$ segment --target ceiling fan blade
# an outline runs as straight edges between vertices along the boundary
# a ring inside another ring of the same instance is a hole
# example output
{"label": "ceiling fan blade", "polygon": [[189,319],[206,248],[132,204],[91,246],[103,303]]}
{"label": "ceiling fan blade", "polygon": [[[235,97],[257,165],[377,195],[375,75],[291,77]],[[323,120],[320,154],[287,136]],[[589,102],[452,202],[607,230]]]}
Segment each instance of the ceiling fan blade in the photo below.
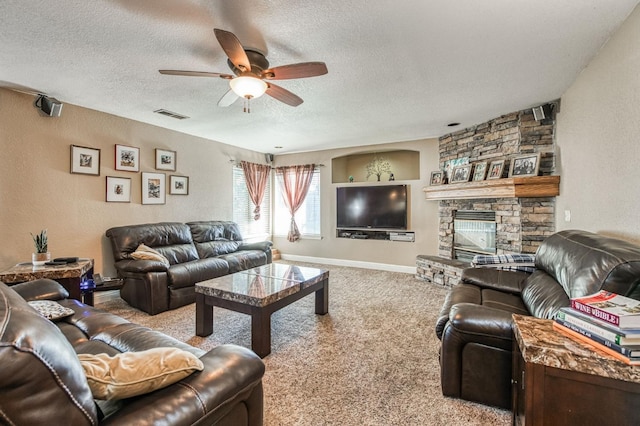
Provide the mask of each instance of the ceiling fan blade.
{"label": "ceiling fan blade", "polygon": [[251,71],[251,65],[246,53],[242,45],[236,36],[230,32],[215,28],[214,32],[219,43],[234,66],[242,71]]}
{"label": "ceiling fan blade", "polygon": [[190,76],[205,77],[219,77],[225,79],[232,79],[233,77],[232,75],[228,74],[209,72],[192,71],[172,70],[159,70],[160,73],[166,75]]}
{"label": "ceiling fan blade", "polygon": [[328,71],[325,62],[307,62],[305,63],[300,63],[281,66],[276,67],[263,71],[262,77],[269,80],[276,80],[291,79],[311,77],[327,74]]}
{"label": "ceiling fan blade", "polygon": [[277,100],[289,105],[295,107],[303,103],[303,100],[299,97],[291,92],[279,86],[275,85],[271,83],[267,83],[268,87],[265,93]]}
{"label": "ceiling fan blade", "polygon": [[218,103],[219,108],[220,107],[226,107],[230,106],[237,101],[238,97],[233,90],[230,89],[222,96]]}

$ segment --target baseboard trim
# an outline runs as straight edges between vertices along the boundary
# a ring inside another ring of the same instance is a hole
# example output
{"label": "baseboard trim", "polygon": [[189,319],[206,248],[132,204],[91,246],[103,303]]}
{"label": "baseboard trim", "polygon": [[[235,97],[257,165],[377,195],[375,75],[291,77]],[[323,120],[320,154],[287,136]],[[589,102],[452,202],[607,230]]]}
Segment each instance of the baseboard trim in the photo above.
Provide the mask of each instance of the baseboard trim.
{"label": "baseboard trim", "polygon": [[381,270],[385,271],[407,273],[412,274],[416,274],[417,270],[416,266],[408,266],[388,264],[350,260],[326,258],[294,255],[281,254],[281,259],[286,260],[324,264],[340,266],[355,267],[359,268]]}

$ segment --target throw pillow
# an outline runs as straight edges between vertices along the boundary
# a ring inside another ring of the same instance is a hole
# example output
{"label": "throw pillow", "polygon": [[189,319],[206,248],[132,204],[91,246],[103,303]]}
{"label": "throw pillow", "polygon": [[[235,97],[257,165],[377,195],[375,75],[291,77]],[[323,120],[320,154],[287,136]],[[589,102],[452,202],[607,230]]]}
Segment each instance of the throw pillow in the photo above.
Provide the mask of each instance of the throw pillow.
{"label": "throw pillow", "polygon": [[194,372],[203,370],[204,365],[194,354],[177,348],[156,348],[138,352],[126,352],[112,356],[103,353],[99,354],[77,354],[84,371],[94,398],[104,400],[122,399],[144,394],[170,385],[188,376]]}
{"label": "throw pillow", "polygon": [[161,262],[168,267],[170,266],[170,262],[167,258],[157,251],[141,243],[137,248],[135,252],[131,253],[131,257],[137,260],[156,260]]}
{"label": "throw pillow", "polygon": [[72,309],[65,307],[54,301],[43,300],[41,301],[29,301],[28,304],[32,307],[41,315],[49,320],[53,321],[65,318],[74,314],[74,312]]}

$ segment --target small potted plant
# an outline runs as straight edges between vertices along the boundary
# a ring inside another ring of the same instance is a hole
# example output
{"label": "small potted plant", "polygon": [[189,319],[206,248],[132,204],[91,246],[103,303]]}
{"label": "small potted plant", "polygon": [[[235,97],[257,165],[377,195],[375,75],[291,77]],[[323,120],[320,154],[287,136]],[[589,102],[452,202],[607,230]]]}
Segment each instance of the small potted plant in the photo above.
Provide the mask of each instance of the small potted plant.
{"label": "small potted plant", "polygon": [[31,234],[34,242],[35,251],[32,255],[32,262],[34,266],[42,266],[51,259],[51,255],[48,251],[48,243],[47,230],[45,229],[36,234],[37,235]]}

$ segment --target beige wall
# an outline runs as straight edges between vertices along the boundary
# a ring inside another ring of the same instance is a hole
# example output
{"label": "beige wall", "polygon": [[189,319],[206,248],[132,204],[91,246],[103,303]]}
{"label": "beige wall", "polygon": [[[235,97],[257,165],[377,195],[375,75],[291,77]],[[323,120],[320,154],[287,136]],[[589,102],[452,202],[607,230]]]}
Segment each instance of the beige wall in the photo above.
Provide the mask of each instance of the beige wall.
{"label": "beige wall", "polygon": [[[113,261],[110,246],[104,234],[108,227],[147,222],[231,219],[232,176],[230,159],[264,162],[263,154],[248,151],[68,104],[64,105],[61,118],[43,117],[33,105],[34,96],[0,89],[0,225],[0,270],[21,262],[30,261],[33,246],[30,234],[48,228],[49,249],[54,257],[69,256],[92,257],[96,262],[96,272],[113,275]],[[140,147],[141,171],[155,172],[155,147],[177,151],[177,170],[166,175],[174,174],[190,176],[189,196],[166,195],[166,205],[141,205],[141,174],[114,170],[114,144]],[[70,174],[70,144],[101,149],[101,176]],[[105,203],[106,176],[132,177],[132,203]]]}
{"label": "beige wall", "polygon": [[[321,171],[322,240],[304,239],[294,243],[288,242],[284,237],[273,237],[274,245],[285,255],[290,255],[322,258],[348,262],[351,261],[409,267],[415,267],[415,259],[417,254],[428,254],[435,255],[437,251],[438,227],[438,201],[425,201],[422,190],[428,183],[430,172],[438,169],[438,139],[433,139],[344,149],[340,149],[276,156],[274,164],[278,166],[283,165],[314,163],[324,164]],[[410,186],[410,205],[409,230],[416,233],[416,242],[399,242],[372,240],[355,240],[336,237],[336,188],[346,183],[333,184],[331,177],[332,158],[363,152],[381,152],[393,149],[418,151],[420,155],[420,179],[412,180],[396,180],[395,183],[404,183]]]}
{"label": "beige wall", "polygon": [[[632,14],[561,98],[561,108],[557,123],[558,172],[561,176],[561,193],[557,200],[556,229],[583,229],[619,237],[640,243],[640,150],[640,6]],[[571,222],[565,222],[565,210],[571,211]]]}

